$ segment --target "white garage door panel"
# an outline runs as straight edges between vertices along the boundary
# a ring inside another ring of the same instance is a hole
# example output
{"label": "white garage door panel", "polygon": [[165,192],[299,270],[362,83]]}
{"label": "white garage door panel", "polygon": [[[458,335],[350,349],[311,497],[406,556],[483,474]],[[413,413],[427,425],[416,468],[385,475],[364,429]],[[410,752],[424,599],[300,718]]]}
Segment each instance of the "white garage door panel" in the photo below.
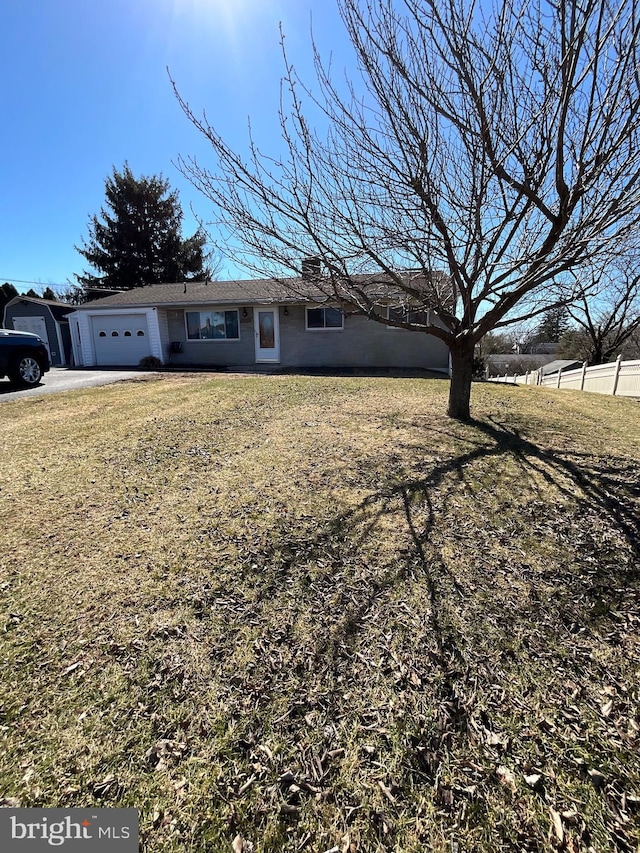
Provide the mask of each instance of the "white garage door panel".
{"label": "white garage door panel", "polygon": [[92,329],[95,345],[96,365],[113,365],[136,366],[143,357],[151,355],[147,318],[145,314],[128,314],[126,315],[106,315],[92,318]]}

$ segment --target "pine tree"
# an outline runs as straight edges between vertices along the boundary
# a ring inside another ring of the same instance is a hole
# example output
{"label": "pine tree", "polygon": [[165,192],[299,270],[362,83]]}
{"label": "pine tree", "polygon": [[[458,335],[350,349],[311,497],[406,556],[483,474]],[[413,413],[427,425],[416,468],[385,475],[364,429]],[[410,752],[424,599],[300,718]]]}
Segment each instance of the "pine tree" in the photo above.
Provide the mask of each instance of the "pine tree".
{"label": "pine tree", "polygon": [[534,343],[551,342],[557,343],[568,330],[570,323],[570,319],[568,310],[565,306],[561,305],[546,312],[535,330],[533,340]]}
{"label": "pine tree", "polygon": [[91,216],[89,222],[89,237],[75,248],[97,272],[85,271],[74,276],[84,289],[107,289],[126,290],[152,284],[208,279],[210,274],[204,249],[206,238],[200,230],[187,239],[182,239],[181,230],[183,215],[176,190],[171,191],[168,180],[155,175],[136,178],[126,162],[122,172],[115,168],[105,182],[106,202],[99,215]]}

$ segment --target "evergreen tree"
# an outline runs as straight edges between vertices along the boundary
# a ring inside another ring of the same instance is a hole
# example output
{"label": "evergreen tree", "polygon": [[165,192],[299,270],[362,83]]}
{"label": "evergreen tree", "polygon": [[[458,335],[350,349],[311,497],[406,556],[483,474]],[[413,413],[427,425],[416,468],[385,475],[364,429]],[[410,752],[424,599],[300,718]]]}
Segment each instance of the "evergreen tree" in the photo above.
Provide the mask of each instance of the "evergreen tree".
{"label": "evergreen tree", "polygon": [[557,343],[568,330],[570,323],[570,319],[568,310],[566,306],[561,305],[545,312],[533,335],[532,343],[552,342]]}
{"label": "evergreen tree", "polygon": [[200,230],[187,239],[182,239],[181,230],[183,215],[176,190],[170,190],[169,182],[160,175],[135,177],[126,162],[122,171],[113,168],[113,174],[105,181],[106,203],[98,215],[91,216],[89,222],[89,237],[76,249],[97,272],[86,271],[74,277],[84,289],[108,289],[127,290],[146,285],[194,280],[207,280],[210,274],[204,249],[206,238]]}
{"label": "evergreen tree", "polygon": [[0,326],[1,328],[3,317],[4,309],[7,303],[14,297],[18,295],[18,292],[14,285],[10,284],[9,282],[6,282],[0,286]]}

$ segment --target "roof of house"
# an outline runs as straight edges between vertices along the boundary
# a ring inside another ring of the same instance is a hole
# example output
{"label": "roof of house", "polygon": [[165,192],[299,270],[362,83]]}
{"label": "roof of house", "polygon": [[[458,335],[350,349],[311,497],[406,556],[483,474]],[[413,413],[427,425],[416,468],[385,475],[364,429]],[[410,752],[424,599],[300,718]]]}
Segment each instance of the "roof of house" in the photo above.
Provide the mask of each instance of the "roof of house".
{"label": "roof of house", "polygon": [[525,366],[531,368],[537,368],[543,366],[550,359],[550,355],[538,354],[492,353],[486,357],[486,361],[491,365],[497,367],[507,367],[512,364]]}
{"label": "roof of house", "polygon": [[[96,308],[126,308],[163,306],[170,307],[185,307],[195,305],[245,305],[265,303],[294,303],[325,302],[330,299],[330,285],[320,286],[313,281],[302,278],[290,278],[282,281],[267,279],[156,284],[121,292],[77,306],[78,310],[92,310]],[[378,298],[391,300],[405,293],[391,282],[385,283],[380,276],[370,277],[364,275],[355,277],[360,285]],[[434,284],[420,286],[424,280],[414,276],[411,283],[414,289],[423,291],[425,300],[434,292]],[[442,274],[432,274],[438,277],[438,283]]]}
{"label": "roof of house", "polygon": [[[270,280],[237,281],[189,282],[151,285],[121,292],[77,306],[80,309],[110,307],[116,308],[162,306],[188,306],[196,304],[245,304],[265,302],[297,302],[304,296],[292,293],[291,289]],[[306,283],[306,302],[313,298],[326,299],[319,288]]]}
{"label": "roof of house", "polygon": [[531,354],[549,354],[554,355],[557,351],[559,346],[559,342],[539,342],[531,346]]}

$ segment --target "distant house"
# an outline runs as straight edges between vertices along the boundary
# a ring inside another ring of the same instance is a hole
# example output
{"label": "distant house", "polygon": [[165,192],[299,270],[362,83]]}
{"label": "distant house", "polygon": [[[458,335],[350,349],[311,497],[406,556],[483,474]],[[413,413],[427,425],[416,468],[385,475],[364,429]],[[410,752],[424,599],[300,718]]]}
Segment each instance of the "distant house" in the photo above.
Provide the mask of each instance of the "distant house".
{"label": "distant house", "polygon": [[554,355],[536,355],[508,353],[506,354],[492,354],[486,357],[486,362],[490,376],[502,376],[507,374],[537,370],[552,359]]}
{"label": "distant house", "polygon": [[555,355],[559,347],[559,342],[539,342],[532,345],[530,352],[535,355]]}
{"label": "distant house", "polygon": [[[262,280],[153,285],[124,292],[79,306],[71,317],[72,337],[76,363],[88,366],[134,366],[145,356],[154,356],[165,364],[192,366],[232,367],[271,366],[285,369],[306,368],[371,368],[426,369],[448,373],[449,355],[447,346],[436,337],[385,325],[361,315],[344,313],[338,304],[330,301],[312,282],[299,279],[295,289],[272,280]],[[397,311],[390,298],[388,311]]]}
{"label": "distant house", "polygon": [[528,372],[540,371],[542,376],[555,375],[559,370],[566,371],[582,367],[582,362],[574,360],[558,360],[551,354],[544,355],[540,354],[535,355],[493,354],[487,357],[488,375],[493,377],[517,374],[523,375]]}
{"label": "distant house", "polygon": [[64,366],[72,363],[72,348],[68,315],[75,310],[75,306],[56,301],[27,296],[15,296],[7,303],[4,310],[3,324],[4,328],[34,333],[39,335],[46,345],[52,366]]}

